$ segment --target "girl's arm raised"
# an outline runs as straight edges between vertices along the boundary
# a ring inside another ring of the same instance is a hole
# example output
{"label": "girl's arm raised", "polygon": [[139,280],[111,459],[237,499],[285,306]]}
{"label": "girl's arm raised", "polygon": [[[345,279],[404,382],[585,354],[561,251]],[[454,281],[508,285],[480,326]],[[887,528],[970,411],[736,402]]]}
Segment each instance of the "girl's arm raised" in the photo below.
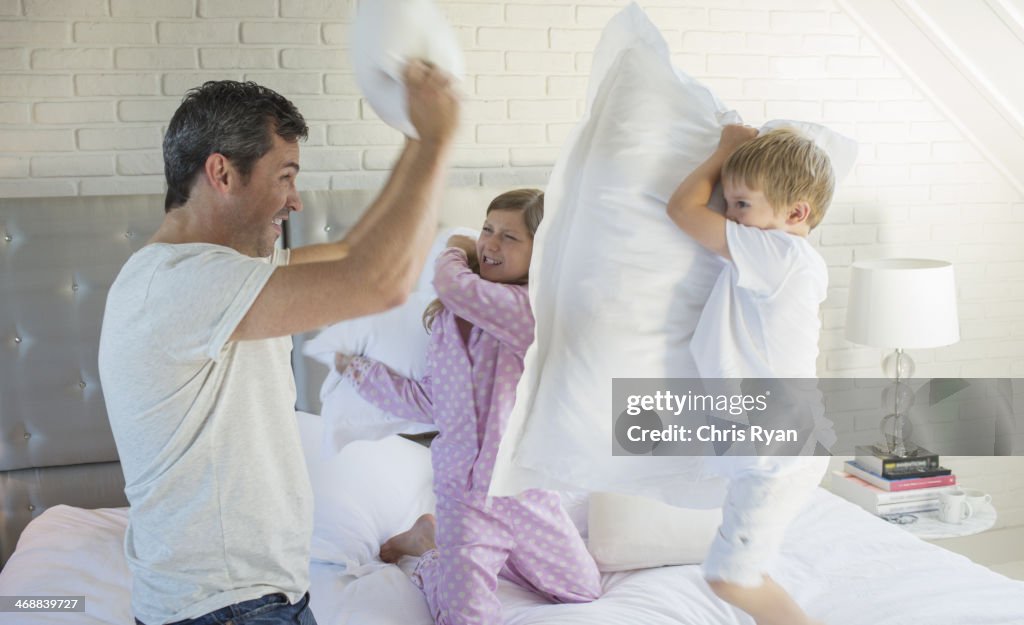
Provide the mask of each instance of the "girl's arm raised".
{"label": "girl's arm raised", "polygon": [[533,340],[534,320],[529,300],[528,290],[525,285],[506,284],[487,281],[469,269],[466,251],[456,248],[448,248],[437,257],[433,286],[443,304],[457,316],[480,328],[520,352],[525,352]]}

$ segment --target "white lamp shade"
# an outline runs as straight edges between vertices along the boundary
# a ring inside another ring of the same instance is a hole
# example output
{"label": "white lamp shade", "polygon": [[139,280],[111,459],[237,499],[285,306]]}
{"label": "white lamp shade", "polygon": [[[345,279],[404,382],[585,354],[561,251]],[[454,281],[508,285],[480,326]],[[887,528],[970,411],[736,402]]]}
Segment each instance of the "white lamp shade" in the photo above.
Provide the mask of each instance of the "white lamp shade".
{"label": "white lamp shade", "polygon": [[867,261],[853,263],[847,314],[846,338],[854,343],[883,348],[928,348],[952,344],[959,340],[956,289],[953,267],[949,262],[923,259],[882,259]]}

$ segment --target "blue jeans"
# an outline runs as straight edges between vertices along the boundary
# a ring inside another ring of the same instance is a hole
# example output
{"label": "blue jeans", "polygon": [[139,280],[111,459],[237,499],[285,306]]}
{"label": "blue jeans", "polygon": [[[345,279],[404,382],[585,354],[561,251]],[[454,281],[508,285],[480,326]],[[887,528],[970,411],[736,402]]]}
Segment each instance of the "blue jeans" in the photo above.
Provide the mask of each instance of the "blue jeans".
{"label": "blue jeans", "polygon": [[[295,604],[289,604],[286,596],[279,593],[273,594],[227,606],[193,619],[178,621],[169,625],[317,625],[312,612],[309,607],[309,596],[308,591],[302,599]],[[136,625],[145,625],[136,618]]]}

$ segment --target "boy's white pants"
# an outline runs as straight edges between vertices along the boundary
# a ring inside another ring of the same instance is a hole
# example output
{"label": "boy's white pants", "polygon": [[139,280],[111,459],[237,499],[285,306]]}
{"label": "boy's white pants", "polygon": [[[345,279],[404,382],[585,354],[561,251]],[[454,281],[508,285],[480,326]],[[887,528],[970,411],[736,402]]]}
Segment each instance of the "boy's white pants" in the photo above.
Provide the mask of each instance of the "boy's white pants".
{"label": "boy's white pants", "polygon": [[724,457],[706,458],[707,469],[729,480],[722,512],[723,520],[703,566],[706,578],[721,580],[744,586],[759,586],[767,567],[767,562],[778,552],[787,527],[806,502],[810,494],[820,482],[828,466],[828,457],[803,456],[799,457]]}

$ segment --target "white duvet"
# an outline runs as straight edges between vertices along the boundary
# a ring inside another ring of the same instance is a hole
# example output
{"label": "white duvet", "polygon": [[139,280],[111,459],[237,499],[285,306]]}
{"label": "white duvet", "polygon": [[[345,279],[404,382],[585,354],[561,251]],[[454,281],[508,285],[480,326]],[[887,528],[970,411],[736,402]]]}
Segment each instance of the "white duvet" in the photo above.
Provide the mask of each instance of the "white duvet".
{"label": "white duvet", "polygon": [[[903,625],[909,622],[931,625],[1024,625],[1024,582],[1010,580],[955,554],[922,541],[820,488],[789,530],[783,549],[771,572],[813,616],[831,625]],[[13,556],[0,574],[0,595],[85,595],[85,614],[0,613],[0,625],[133,625],[130,609],[130,578],[121,545],[127,518],[125,509],[85,510],[61,505],[47,510],[27,527]],[[499,591],[508,625],[719,625],[752,623],[749,618],[712,597],[697,566],[678,566],[604,575],[604,597],[588,605],[547,605],[528,592],[502,581]],[[317,563],[311,566],[312,608],[320,625],[432,625],[422,595],[399,566],[387,566],[358,578],[346,575],[342,567]]]}

